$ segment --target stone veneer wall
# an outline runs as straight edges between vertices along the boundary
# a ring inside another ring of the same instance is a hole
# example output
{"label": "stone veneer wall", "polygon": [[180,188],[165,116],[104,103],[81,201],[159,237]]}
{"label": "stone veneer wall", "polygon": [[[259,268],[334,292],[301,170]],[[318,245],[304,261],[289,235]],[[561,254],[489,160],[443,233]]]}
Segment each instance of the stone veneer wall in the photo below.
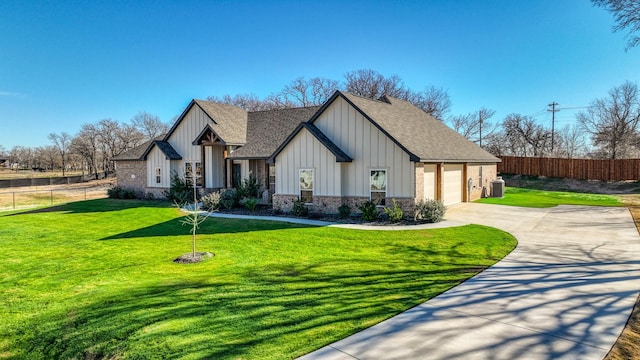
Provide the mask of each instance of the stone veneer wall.
{"label": "stone veneer wall", "polygon": [[[469,197],[468,201],[473,201],[483,197],[487,197],[491,196],[491,183],[497,179],[497,164],[469,164],[467,167],[467,179],[472,178],[472,184],[471,189],[468,189],[469,193]],[[482,167],[482,183],[480,183],[480,167]]]}
{"label": "stone veneer wall", "polygon": [[117,185],[123,188],[131,189],[144,194],[147,184],[147,179],[146,162],[134,160],[132,161],[124,161],[120,160],[116,162],[116,177]]}
{"label": "stone veneer wall", "polygon": [[[341,205],[345,204],[351,207],[352,214],[361,213],[357,206],[370,199],[367,197],[343,197],[321,196],[314,196],[312,205],[308,205],[309,211],[313,213],[335,214],[339,213],[338,209]],[[299,197],[296,195],[287,195],[273,194],[273,208],[285,212],[291,212],[293,204]],[[403,210],[406,217],[413,217],[413,212],[415,203],[415,199],[411,198],[396,198],[396,200]],[[389,207],[393,206],[392,198],[386,198],[386,206]],[[381,213],[384,210],[380,209]]]}

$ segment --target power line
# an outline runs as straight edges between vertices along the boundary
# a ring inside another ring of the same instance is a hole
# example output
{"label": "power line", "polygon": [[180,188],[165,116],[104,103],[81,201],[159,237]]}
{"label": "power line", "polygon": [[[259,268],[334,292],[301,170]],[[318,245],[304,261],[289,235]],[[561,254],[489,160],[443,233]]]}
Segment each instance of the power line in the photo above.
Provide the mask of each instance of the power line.
{"label": "power line", "polygon": [[557,108],[561,110],[580,109],[584,109],[592,107],[590,106],[583,106],[581,107],[565,107]]}

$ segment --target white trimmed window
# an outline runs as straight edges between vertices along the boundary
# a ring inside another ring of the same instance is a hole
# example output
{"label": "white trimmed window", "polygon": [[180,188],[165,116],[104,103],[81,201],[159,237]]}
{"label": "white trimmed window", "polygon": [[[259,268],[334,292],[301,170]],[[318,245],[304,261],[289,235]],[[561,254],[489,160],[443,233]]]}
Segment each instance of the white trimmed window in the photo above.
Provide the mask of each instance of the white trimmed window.
{"label": "white trimmed window", "polygon": [[300,195],[300,200],[308,204],[313,203],[314,174],[314,169],[299,169]]}
{"label": "white trimmed window", "polygon": [[370,199],[378,205],[384,206],[386,202],[387,192],[387,171],[383,169],[374,169],[370,171]]}
{"label": "white trimmed window", "polygon": [[155,171],[155,182],[156,184],[160,184],[161,182],[161,168],[156,168]]}
{"label": "white trimmed window", "polygon": [[185,162],[185,179],[187,184],[191,185],[194,178],[194,174],[193,172],[195,168],[195,182],[196,186],[202,186],[202,167],[200,162]]}
{"label": "white trimmed window", "polygon": [[269,165],[269,190],[273,193],[275,193],[276,181],[276,174],[275,165]]}

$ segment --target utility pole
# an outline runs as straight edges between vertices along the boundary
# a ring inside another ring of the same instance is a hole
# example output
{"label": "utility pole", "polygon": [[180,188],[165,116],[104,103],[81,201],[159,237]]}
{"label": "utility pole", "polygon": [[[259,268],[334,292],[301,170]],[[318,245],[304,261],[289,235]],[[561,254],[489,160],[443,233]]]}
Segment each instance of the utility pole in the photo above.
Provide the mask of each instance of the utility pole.
{"label": "utility pole", "polygon": [[483,120],[481,110],[478,111],[479,119],[479,146],[482,147],[482,130]]}
{"label": "utility pole", "polygon": [[553,102],[547,106],[551,106],[551,110],[546,110],[551,112],[552,113],[552,117],[551,142],[551,152],[553,155],[554,147],[554,138],[555,118],[555,112],[556,112],[560,111],[555,107],[560,104]]}

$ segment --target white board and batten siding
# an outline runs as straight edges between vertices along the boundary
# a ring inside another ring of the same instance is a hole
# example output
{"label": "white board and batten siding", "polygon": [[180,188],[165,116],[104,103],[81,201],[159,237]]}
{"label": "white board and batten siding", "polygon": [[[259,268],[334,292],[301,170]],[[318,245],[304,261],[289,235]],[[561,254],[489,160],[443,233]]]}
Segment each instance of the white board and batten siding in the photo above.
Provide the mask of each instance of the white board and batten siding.
{"label": "white board and batten siding", "polygon": [[342,178],[341,163],[336,162],[336,157],[307,130],[303,128],[289,143],[285,148],[277,157],[275,165],[276,177],[276,193],[280,194],[295,195],[300,195],[300,190],[299,169],[314,169],[313,196],[341,196],[341,188]]}
{"label": "white board and batten siding", "polygon": [[348,155],[354,159],[351,163],[345,163],[343,170],[345,174],[342,185],[343,196],[370,196],[370,170],[387,170],[387,197],[415,197],[415,168],[407,153],[403,150],[347,102],[339,97],[326,109],[314,123],[320,130]]}
{"label": "white board and batten siding", "polygon": [[[182,157],[182,163],[189,161],[197,162],[201,162],[201,147],[192,144],[195,139],[201,132],[207,124],[213,124],[213,123],[208,116],[199,106],[193,106],[185,116],[171,135],[168,141],[172,146]],[[184,176],[184,166],[181,166],[178,172],[181,176]]]}
{"label": "white board and batten siding", "polygon": [[205,171],[205,187],[210,188],[220,188],[224,187],[224,176],[223,169],[225,168],[224,153],[224,146],[205,146],[205,160],[203,164]]}
{"label": "white board and batten siding", "polygon": [[[170,187],[170,181],[171,167],[170,160],[167,159],[164,153],[155,145],[152,150],[148,154],[146,163],[147,167],[147,187],[153,187],[166,188]],[[161,182],[159,183],[156,182],[156,169],[160,169]]]}

